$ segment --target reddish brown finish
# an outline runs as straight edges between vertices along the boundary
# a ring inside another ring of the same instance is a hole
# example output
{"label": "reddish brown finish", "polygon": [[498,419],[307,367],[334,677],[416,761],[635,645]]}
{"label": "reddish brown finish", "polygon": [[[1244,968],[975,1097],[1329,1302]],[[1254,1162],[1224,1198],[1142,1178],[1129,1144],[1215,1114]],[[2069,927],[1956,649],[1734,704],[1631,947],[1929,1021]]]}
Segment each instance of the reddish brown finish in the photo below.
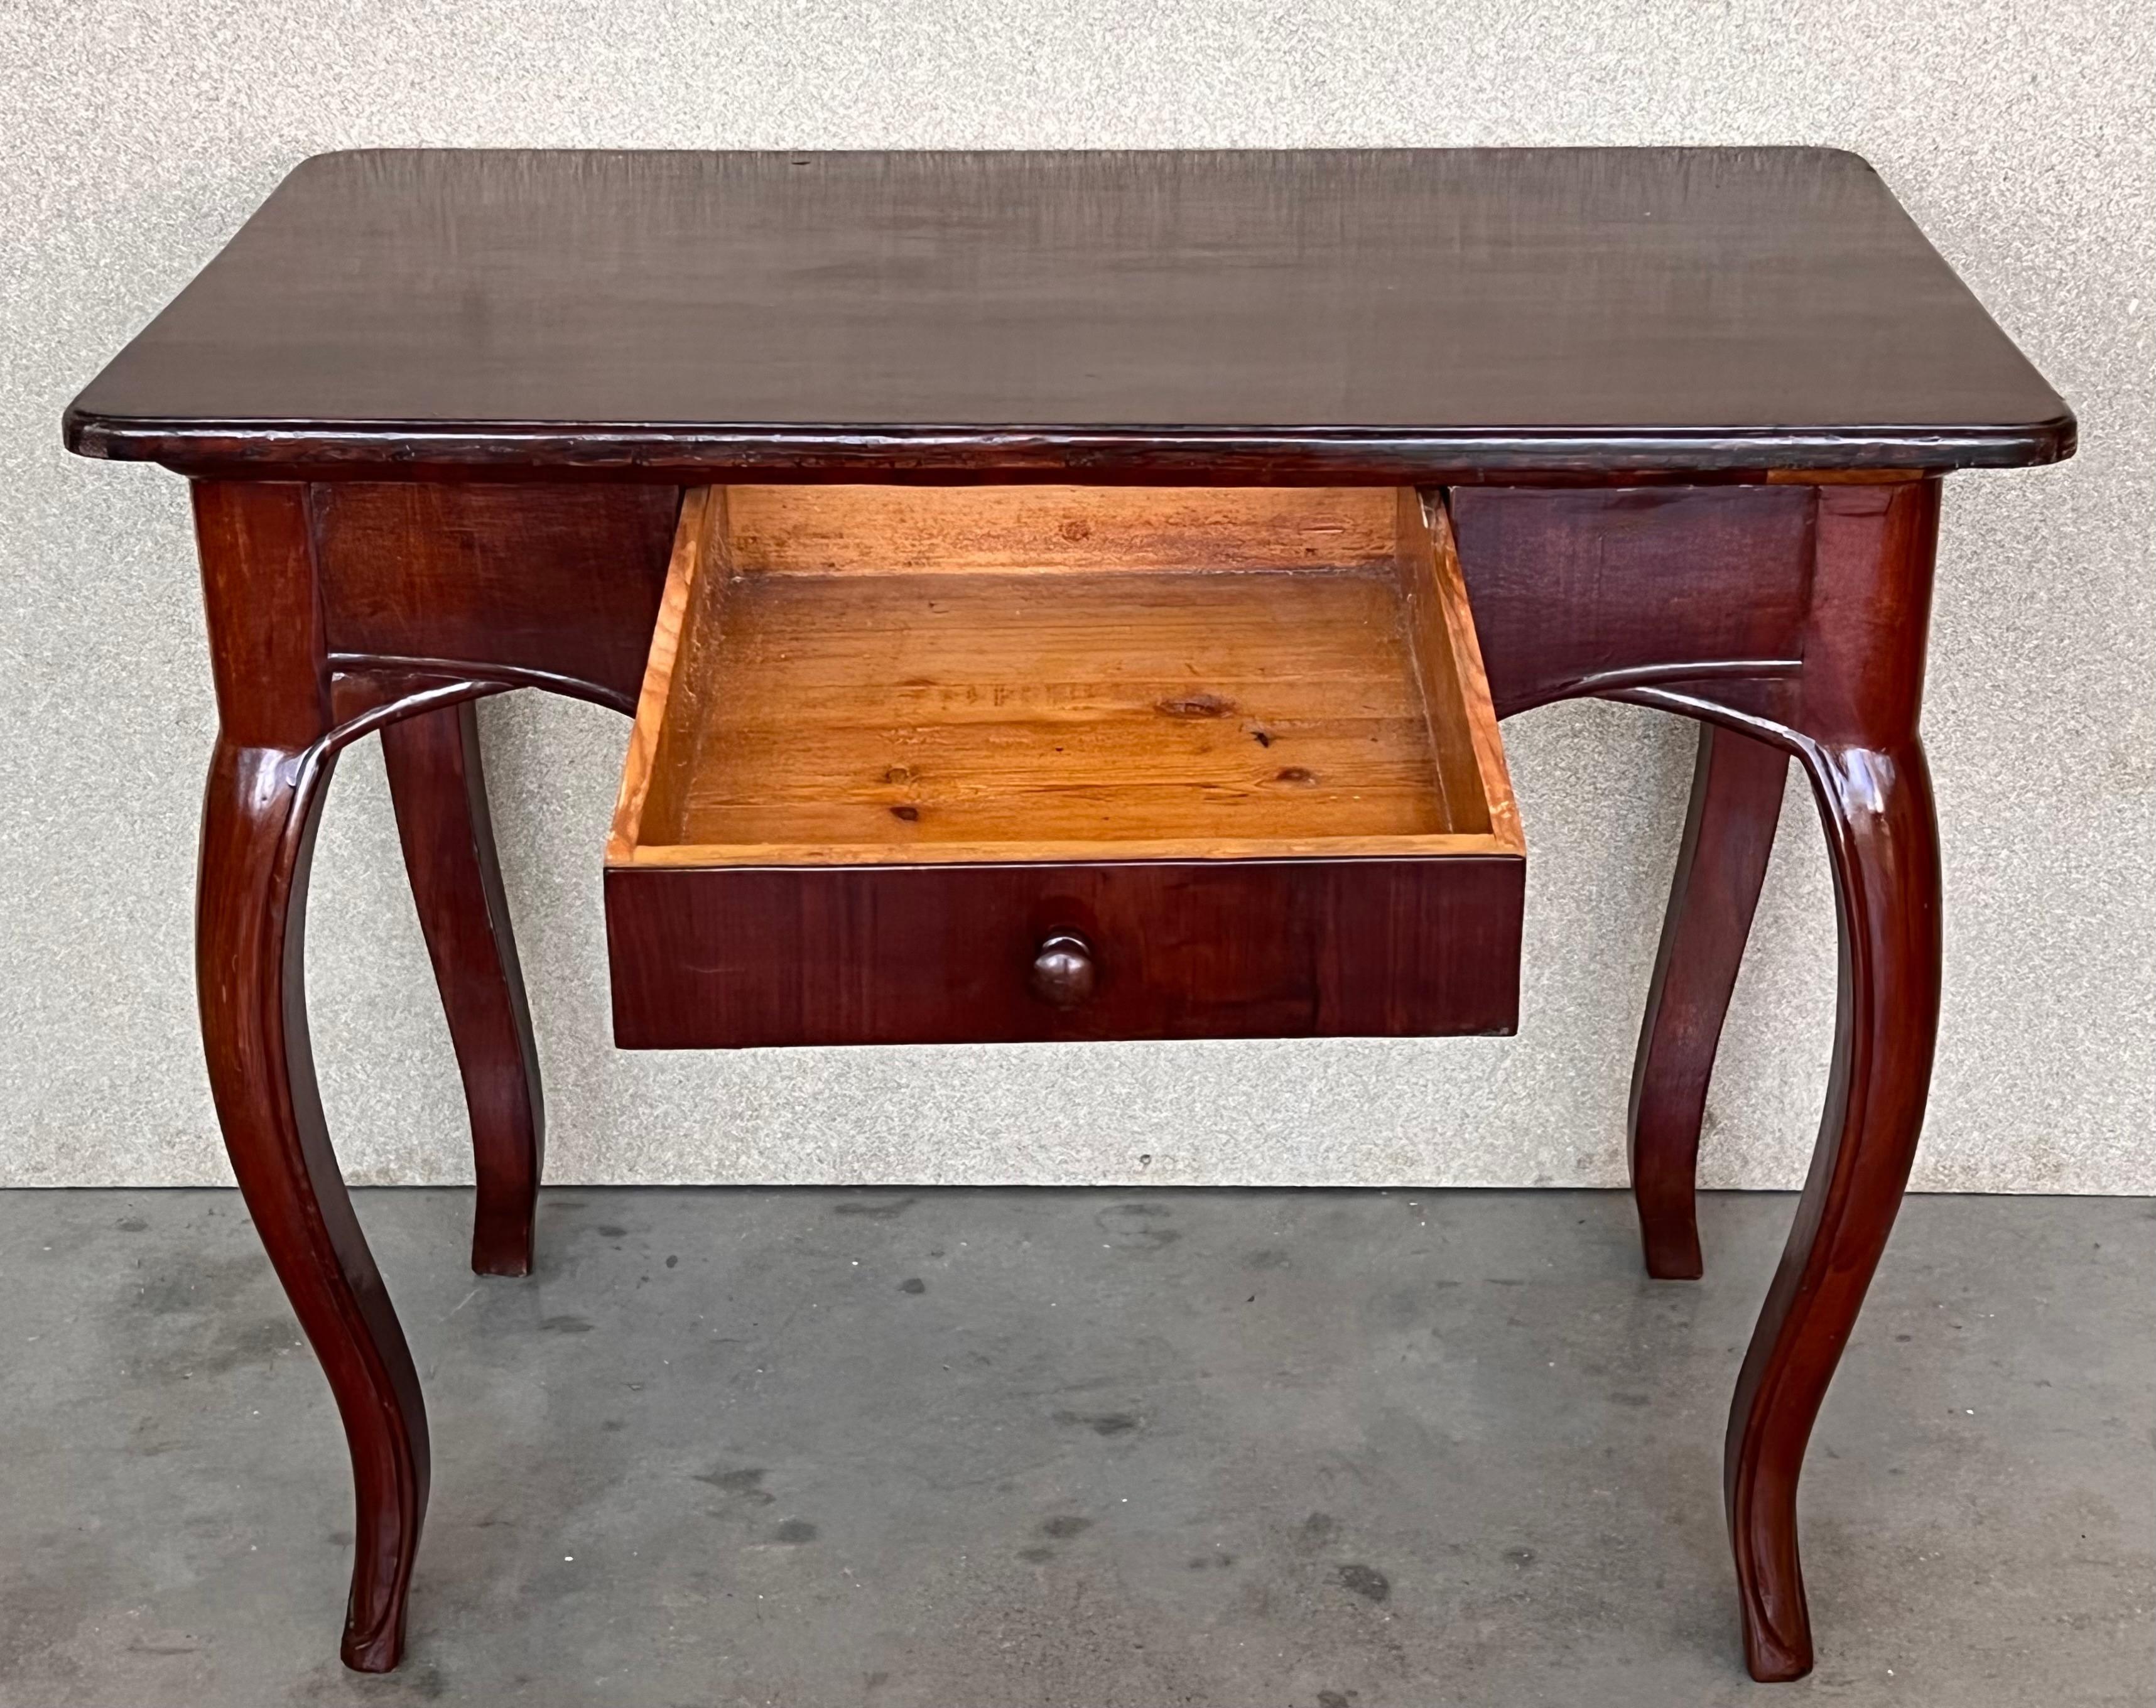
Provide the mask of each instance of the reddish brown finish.
{"label": "reddish brown finish", "polygon": [[[1590,690],[1714,720],[1803,756],[1839,838],[1838,872],[1847,893],[1897,893],[1919,936],[1936,928],[1935,869],[1905,738],[1914,720],[1915,669],[1909,647],[1909,587],[1922,580],[1937,500],[1933,483],[1897,485],[1575,490],[1483,490],[1454,493],[1453,504],[1490,675],[1505,710]],[[1824,1160],[1752,1360],[1732,1428],[1729,1498],[1751,1664],[1760,1676],[1792,1676],[1809,1663],[1794,1528],[1794,1475],[1825,1382],[1886,1232],[1913,1137],[1921,1087],[1912,1090],[1912,1052],[1927,1059],[1937,968],[1922,945],[1851,941],[1851,1037],[1873,1031],[1841,1050]],[[332,746],[433,695],[421,710],[522,678],[519,660],[498,651],[483,674],[383,674],[329,738]],[[418,1485],[377,1450],[388,1434],[350,1420],[370,1536],[397,1536],[408,1551]],[[286,634],[306,635],[312,606],[292,594],[290,567],[249,536],[223,541],[205,525],[205,560],[213,591],[218,578],[263,577],[262,609],[293,611]],[[355,1608],[378,1609],[397,1601],[409,1557],[372,1542],[355,1587]],[[1023,987],[1037,939],[1015,938],[1001,1012],[1039,1004]],[[1682,588],[1636,620],[1605,584]],[[1892,765],[1866,757],[1863,731],[1892,727],[1899,705],[1903,746]],[[254,646],[220,647],[221,679],[259,667]],[[1851,785],[1892,783],[1885,812],[1849,804]],[[295,488],[267,484],[250,490],[290,516]],[[347,1648],[357,1664],[381,1664],[387,1648],[357,1639]],[[1897,1011],[1906,1028],[1891,1051],[1880,1048],[1876,1029]],[[241,488],[203,487],[206,518]],[[1846,907],[1858,925],[1881,919],[1876,897]],[[332,1285],[345,1273],[333,1248],[316,1260]],[[307,724],[275,702],[289,740]],[[206,852],[205,896],[215,895],[218,856]],[[439,548],[416,537],[405,551],[423,560]],[[1779,592],[1793,584],[1804,590],[1798,614]],[[264,716],[244,694],[233,716]],[[331,1331],[302,1310],[320,1345]],[[1887,686],[1862,693],[1872,672]],[[654,871],[630,877],[709,876]],[[1809,548],[1793,566],[1793,540]]]}
{"label": "reddish brown finish", "polygon": [[201,482],[191,490],[209,634],[210,659],[222,736],[235,745],[297,751],[318,739],[331,725],[331,690],[321,593],[305,511],[306,488],[296,484]]}
{"label": "reddish brown finish", "polygon": [[634,712],[680,500],[678,489],[662,485],[382,483],[318,484],[311,489],[329,652],[347,662],[378,659],[434,661],[446,674],[474,677],[506,669],[516,680]]}
{"label": "reddish brown finish", "polygon": [[1501,718],[1553,700],[1707,676],[1762,680],[1794,669],[1801,648],[1811,569],[1814,488],[1796,485],[1590,489],[1460,488],[1449,496],[1453,527],[1496,710]]}
{"label": "reddish brown finish", "polygon": [[1650,149],[792,153],[387,151],[326,155],[301,164],[208,269],[74,403],[69,441],[88,454],[190,462],[774,469],[880,479],[902,469],[1116,480],[1251,465],[1358,481],[1473,480],[1502,472],[1947,467],[2050,461],[2071,447],[2071,417],[1860,158],[1832,149]]}
{"label": "reddish brown finish", "polygon": [[1814,1651],[1797,1552],[1795,1489],[1810,1430],[1891,1228],[1912,1164],[1930,1078],[1940,996],[1940,896],[1937,830],[1928,769],[1917,730],[1938,504],[1936,481],[1894,489],[1822,489],[1813,629],[1791,735],[1820,803],[1837,895],[1840,966],[1835,1052],[1818,1146],[1786,1250],[1741,1372],[1727,1442],[1726,1490],[1751,1673],[1762,1680],[1798,1678],[1811,1669]]}
{"label": "reddish brown finish", "polygon": [[1689,809],[1636,1057],[1629,1117],[1631,1177],[1648,1274],[1663,1279],[1696,1279],[1703,1273],[1694,1203],[1697,1154],[1712,1068],[1773,845],[1789,762],[1784,751],[1710,723],[1702,723]]}
{"label": "reddish brown finish", "polygon": [[1841,966],[1834,1062],[1820,1142],[1789,1243],[1741,1372],[1726,1441],[1725,1492],[1738,1575],[1748,1666],[1759,1680],[1795,1680],[1810,1670],[1815,1653],[1798,1551],[1796,1488],[1810,1431],[1887,1240],[1913,1161],[1932,1067],[1939,998],[1940,932],[1936,825],[1925,756],[1912,734],[1891,748],[1818,746],[1806,755],[1825,824],[1841,921]]}
{"label": "reddish brown finish", "polygon": [[1938,482],[1819,489],[1813,596],[1802,675],[1775,682],[1722,681],[1627,690],[1621,697],[1717,721],[1787,749],[1804,766],[1820,808],[1836,889],[1841,968],[1836,1048],[1819,1144],[1787,1249],[1741,1373],[1727,1442],[1725,1487],[1750,1671],[1761,1680],[1795,1679],[1810,1670],[1814,1652],[1798,1555],[1794,1497],[1805,1444],[1894,1218],[1912,1161],[1929,1078],[1939,998],[1939,880],[1936,825],[1917,726],[1938,507]]}
{"label": "reddish brown finish", "polygon": [[204,484],[195,489],[198,537],[221,721],[205,794],[198,916],[198,975],[205,1049],[213,1095],[234,1170],[264,1244],[330,1382],[346,1430],[356,1486],[355,1563],[341,1652],[346,1664],[368,1672],[393,1669],[403,1650],[405,1597],[428,1491],[429,1449],[424,1402],[401,1329],[351,1206],[324,1124],[311,1060],[304,996],[304,910],[307,873],[324,790],[334,759],[314,572],[301,489],[292,485]]}
{"label": "reddish brown finish", "polygon": [[[1537,536],[1556,546],[1554,558],[1609,565],[1589,518],[1621,514],[1629,494],[1471,491],[1455,495],[1455,529],[1500,710],[1584,689],[1708,720],[1795,755],[1814,783],[1835,877],[1843,974],[1835,1058],[1818,1151],[1782,1265],[1748,1356],[1731,1418],[1725,1489],[1741,1592],[1748,1666],[1762,1680],[1798,1678],[1812,1666],[1812,1644],[1797,1550],[1795,1491],[1805,1443],[1896,1213],[1913,1156],[1930,1070],[1938,1002],[1938,872],[1935,823],[1917,727],[1938,503],[1936,480],[1881,485],[1825,485],[1806,491],[1811,548],[1805,610],[1785,658],[1717,656],[1707,639],[1751,649],[1771,633],[1732,631],[1711,598],[1670,607],[1666,627],[1620,619],[1589,626],[1591,665],[1581,668],[1579,637],[1522,620],[1538,595],[1522,572]],[[1764,535],[1722,562],[1732,585],[1768,542]],[[1721,980],[1679,962],[1666,975],[1702,989]],[[1668,546],[1647,542],[1635,554],[1640,567],[1656,566]],[[1762,841],[1772,834],[1755,821],[1723,832]],[[1717,966],[1738,947],[1725,932],[1714,946]]]}
{"label": "reddish brown finish", "polygon": [[[1808,150],[1520,154],[811,157],[366,154],[316,161],[69,413],[78,449],[249,474],[196,489],[219,730],[204,808],[198,951],[211,1084],[242,1192],[337,1399],[353,1456],[359,1538],[343,1655],[366,1670],[394,1665],[427,1485],[427,1425],[409,1355],[343,1190],[316,1095],[300,971],[306,864],[326,779],[342,745],[389,726],[400,819],[460,1054],[498,1103],[474,1120],[483,1156],[520,1143],[516,1086],[529,1091],[536,1176],[538,1101],[490,848],[466,699],[521,685],[633,705],[680,493],[662,471],[766,468],[767,478],[1444,482],[1498,710],[1590,693],[1712,722],[1638,1070],[1642,1204],[1650,1254],[1679,1223],[1699,1100],[1779,803],[1779,751],[1804,765],[1826,823],[1841,941],[1836,1047],[1818,1153],[1732,1408],[1724,1489],[1753,1675],[1794,1678],[1812,1660],[1795,1527],[1796,1484],[1810,1432],[1894,1217],[1920,1125],[1938,1017],[1939,916],[1937,837],[1917,724],[1938,484],[1834,485],[1849,472],[2043,460],[2071,449],[2072,421],[1858,162]],[[1045,914],[1055,874],[1005,870],[993,955],[966,960],[972,1036],[1113,1036],[1103,1018],[1173,1019],[1178,982],[1131,953],[1112,895]],[[1376,921],[1191,973],[1245,978],[1253,1027],[1392,1010],[1355,986],[1366,964],[1465,1013],[1475,993],[1424,987]],[[730,955],[740,931],[777,951],[837,923],[941,953],[931,925],[900,920],[855,871],[815,910],[757,916],[747,869],[700,929]],[[1096,982],[1066,1013],[1031,994],[1032,967],[1051,930],[1083,933]],[[758,962],[762,1025],[862,999]],[[934,1004],[880,974],[861,1011],[902,1034]],[[695,1031],[716,1021],[629,992],[634,1017]],[[958,215],[987,220],[997,273],[952,235]],[[1451,943],[1452,926],[1408,910],[1404,941]],[[808,203],[860,217],[785,219],[798,172]]]}
{"label": "reddish brown finish", "polygon": [[[1469,856],[1447,859],[814,868],[610,869],[605,877],[617,1044],[625,1048],[686,1049],[797,1044],[1510,1033],[1516,1026],[1523,861]],[[1065,1008],[1032,991],[1033,967],[1045,939],[1074,931],[1090,946],[1096,974],[1090,998]]]}
{"label": "reddish brown finish", "polygon": [[1058,931],[1045,936],[1036,952],[1029,973],[1029,987],[1033,995],[1058,1008],[1073,1008],[1091,1001],[1097,987],[1097,967],[1091,945],[1076,932]]}
{"label": "reddish brown finish", "polygon": [[472,700],[386,725],[380,736],[408,873],[444,1007],[466,1095],[474,1144],[476,1182],[472,1265],[480,1275],[522,1275],[531,1268],[533,1213],[543,1160],[544,1117],[537,1055],[494,843]]}

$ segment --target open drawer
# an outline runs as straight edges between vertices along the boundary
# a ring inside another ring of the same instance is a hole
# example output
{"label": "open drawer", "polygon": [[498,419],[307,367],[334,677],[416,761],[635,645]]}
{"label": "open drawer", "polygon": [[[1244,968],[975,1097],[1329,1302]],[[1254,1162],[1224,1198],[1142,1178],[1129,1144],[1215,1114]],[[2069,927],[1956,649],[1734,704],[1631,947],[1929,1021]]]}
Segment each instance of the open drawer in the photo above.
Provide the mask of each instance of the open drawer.
{"label": "open drawer", "polygon": [[638,1047],[1510,1032],[1516,1022],[1525,847],[1445,511],[1410,489],[711,486],[686,494],[607,854],[606,904],[617,1043]]}

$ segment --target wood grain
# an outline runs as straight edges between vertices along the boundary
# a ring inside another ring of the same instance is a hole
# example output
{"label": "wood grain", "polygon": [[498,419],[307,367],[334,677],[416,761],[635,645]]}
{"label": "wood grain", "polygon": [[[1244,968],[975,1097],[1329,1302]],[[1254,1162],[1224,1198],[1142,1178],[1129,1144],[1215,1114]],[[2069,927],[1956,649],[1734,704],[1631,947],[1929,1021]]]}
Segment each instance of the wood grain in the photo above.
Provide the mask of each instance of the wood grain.
{"label": "wood grain", "polygon": [[[1524,861],[1487,854],[1444,859],[1160,861],[662,869],[612,867],[604,879],[616,1042],[622,1048],[722,1048],[879,1044],[1509,1033],[1516,1026]],[[1083,938],[1096,967],[1094,988],[1073,1008],[1043,998],[1032,976],[1043,946],[1066,933]]]}
{"label": "wood grain", "polygon": [[316,832],[334,758],[314,556],[300,489],[270,483],[198,483],[193,495],[221,723],[205,788],[197,895],[196,976],[208,1076],[228,1153],[250,1217],[336,1398],[351,1455],[355,1507],[352,1575],[340,1654],[348,1668],[391,1670],[403,1653],[408,1588],[428,1495],[430,1459],[425,1408],[408,1347],[345,1187],[323,1116],[309,1035],[303,962],[305,897]]}
{"label": "wood grain", "polygon": [[1816,147],[1813,148],[747,153],[383,150],[331,154],[300,164],[202,275],[79,397],[65,417],[68,444],[87,454],[211,465],[649,471],[706,480],[757,469],[888,480],[923,472],[1099,482],[1179,477],[1183,484],[1476,480],[1492,474],[1948,467],[2046,462],[2071,450],[2073,418],[1860,158]]}
{"label": "wood grain", "polygon": [[1390,566],[1395,546],[1391,495],[1381,488],[1024,486],[934,488],[841,485],[810,486],[737,485],[729,489],[733,554],[742,572],[1013,573],[1058,570],[1133,571],[1378,568]]}
{"label": "wood grain", "polygon": [[[1524,863],[1491,706],[1456,572],[1442,569],[1413,490],[1177,492],[803,487],[690,494],[684,515],[608,859],[606,893],[618,1044],[661,1048],[1504,1031],[1514,1024]],[[1086,945],[1082,996],[1039,975],[1045,944]],[[1486,772],[1471,724],[1480,721],[1495,751]]]}
{"label": "wood grain", "polygon": [[[1491,710],[1457,581],[1438,586],[1427,528],[1401,537],[1403,507],[1421,514],[1412,491],[1073,492],[1052,489],[734,489],[685,506],[608,855],[617,864],[668,865],[1080,859],[1141,849],[1164,859],[1522,852]],[[1496,758],[1487,775],[1471,726],[1479,721]],[[950,533],[957,567],[937,564],[939,530]],[[1408,613],[1428,613],[1428,636],[1411,640]],[[1144,521],[1155,500],[1170,524],[1156,536]],[[1491,787],[1507,829],[1493,830]]]}
{"label": "wood grain", "polygon": [[1389,581],[1374,576],[1252,572],[1229,575],[877,576],[742,579],[735,593],[720,685],[708,692],[677,839],[696,845],[778,841],[915,847],[948,841],[1027,844],[1142,838],[1409,837],[1464,829],[1448,818]]}
{"label": "wood grain", "polygon": [[[535,1060],[504,998],[508,945],[464,698],[531,685],[629,710],[655,661],[604,886],[619,1041],[662,1046],[1507,1031],[1515,1023],[1524,864],[1491,714],[1596,694],[1715,723],[1639,1073],[1650,1261],[1677,1269],[1699,1095],[1772,828],[1775,751],[1795,754],[1820,806],[1837,897],[1842,991],[1819,1149],[1732,1408],[1724,1482],[1750,1670],[1794,1678],[1813,1660],[1795,1521],[1804,1448],[1894,1218],[1919,1131],[1938,1009],[1940,895],[1936,828],[1917,723],[1941,469],[2045,462],[2071,452],[2074,420],[1859,159],[1831,150],[1630,150],[1006,155],[357,151],[312,160],[66,412],[67,444],[85,454],[160,460],[192,474],[220,726],[203,810],[198,959],[208,1074],[236,1177],[341,1409],[358,1495],[346,1664],[393,1667],[428,1486],[427,1424],[411,1358],[340,1178],[315,1085],[301,974],[308,850],[338,748],[404,716],[390,762],[408,854],[475,1099],[495,1151],[496,1267],[520,1262],[537,1153]],[[683,579],[649,661],[681,485],[799,480],[880,483],[879,490],[746,488],[740,541],[712,494],[674,562]],[[1152,494],[905,495],[937,481],[1155,485]],[[881,813],[871,843],[751,841],[787,828],[850,835]],[[732,844],[678,839],[706,807]],[[1425,517],[1403,485],[1453,489]],[[786,694],[737,695],[737,665]]]}
{"label": "wood grain", "polygon": [[[658,811],[662,823],[679,821],[672,788],[684,766],[682,726],[697,726],[690,700],[709,677],[702,653],[717,640],[716,600],[732,571],[724,524],[725,489],[699,487],[684,495],[666,578],[654,623],[607,847],[608,859],[628,859],[636,843],[637,828],[646,820],[655,780],[660,777]],[[702,619],[696,623],[700,649],[692,669],[680,670],[684,634],[691,626],[692,610]]]}
{"label": "wood grain", "polygon": [[1697,1160],[1712,1067],[1778,829],[1789,763],[1786,751],[1704,722],[1700,726],[1693,784],[1636,1054],[1628,1116],[1630,1173],[1647,1273],[1659,1279],[1692,1279],[1704,1273],[1695,1203]]}
{"label": "wood grain", "polygon": [[844,844],[829,842],[640,844],[608,866],[644,869],[767,866],[1064,864],[1112,860],[1225,861],[1296,859],[1332,859],[1442,858],[1518,852],[1486,832],[1403,836],[1216,838],[1190,836],[1173,838],[1121,837],[1089,840]]}
{"label": "wood grain", "polygon": [[1504,849],[1523,854],[1526,849],[1473,619],[1441,494],[1426,498],[1412,489],[1399,489],[1394,507],[1399,585],[1412,658],[1421,690],[1430,736],[1449,815],[1459,829],[1490,833]]}
{"label": "wood grain", "polygon": [[475,1190],[471,1267],[481,1275],[524,1275],[531,1269],[536,1196],[543,1168],[545,1118],[537,1052],[492,828],[475,704],[470,700],[385,725],[379,740],[408,874],[465,1087],[473,1141]]}
{"label": "wood grain", "polygon": [[634,705],[675,533],[680,491],[676,486],[547,483],[526,480],[490,484],[367,481],[317,483],[306,489],[321,569],[321,599],[329,652],[335,656],[425,659],[459,674],[485,675],[494,664],[542,675],[552,687],[627,710]]}
{"label": "wood grain", "polygon": [[1608,691],[1628,683],[1694,680],[1738,667],[1755,677],[1763,665],[1794,670],[1800,661],[1809,613],[1815,510],[1820,490],[1810,486],[1757,486],[1552,489],[1498,486],[1451,489],[1446,505],[1495,706],[1501,719],[1553,700]]}

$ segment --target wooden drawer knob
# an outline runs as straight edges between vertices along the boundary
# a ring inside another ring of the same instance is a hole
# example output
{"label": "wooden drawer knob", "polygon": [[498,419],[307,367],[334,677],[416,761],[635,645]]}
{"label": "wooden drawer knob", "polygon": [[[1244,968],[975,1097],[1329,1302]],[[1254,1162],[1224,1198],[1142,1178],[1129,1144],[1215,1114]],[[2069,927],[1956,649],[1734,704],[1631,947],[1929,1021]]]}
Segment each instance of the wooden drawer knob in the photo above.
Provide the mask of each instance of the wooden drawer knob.
{"label": "wooden drawer knob", "polygon": [[1050,936],[1041,943],[1032,964],[1030,981],[1033,991],[1041,999],[1057,1008],[1073,1008],[1088,1001],[1095,990],[1096,971],[1091,951],[1085,939],[1074,933],[1061,932]]}

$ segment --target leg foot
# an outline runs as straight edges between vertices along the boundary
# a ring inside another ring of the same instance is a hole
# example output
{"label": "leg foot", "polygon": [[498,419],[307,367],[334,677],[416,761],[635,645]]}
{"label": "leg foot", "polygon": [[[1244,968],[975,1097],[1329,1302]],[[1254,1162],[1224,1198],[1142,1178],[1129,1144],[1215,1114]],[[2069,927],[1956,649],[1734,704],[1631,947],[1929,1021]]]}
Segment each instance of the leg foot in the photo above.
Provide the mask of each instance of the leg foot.
{"label": "leg foot", "polygon": [[1764,1681],[1794,1679],[1810,1670],[1814,1654],[1796,1539],[1796,1493],[1803,1456],[1820,1405],[1888,1235],[1911,1168],[1931,1071],[1940,993],[1939,858],[1929,780],[1922,749],[1913,737],[1891,749],[1815,748],[1805,755],[1826,830],[1840,918],[1840,973],[1835,1057],[1820,1141],[1787,1248],[1742,1370],[1727,1435],[1724,1492],[1742,1599],[1746,1656],[1753,1676]]}
{"label": "leg foot", "polygon": [[313,751],[240,746],[221,736],[214,752],[206,794],[198,887],[198,980],[208,1073],[227,1146],[253,1220],[334,1393],[350,1446],[356,1487],[356,1554],[341,1652],[346,1665],[368,1672],[393,1669],[403,1649],[407,1592],[427,1495],[429,1453],[424,1401],[403,1335],[357,1220],[327,1137],[313,1069],[304,996],[303,919],[307,875],[329,759]]}
{"label": "leg foot", "polygon": [[1698,1142],[1712,1068],[1774,843],[1789,760],[1780,750],[1752,738],[1702,722],[1690,805],[1635,1060],[1629,1120],[1631,1179],[1648,1274],[1657,1278],[1696,1279],[1703,1272],[1695,1212],[1695,1176]]}
{"label": "leg foot", "polygon": [[536,1050],[497,859],[480,761],[475,704],[469,701],[390,723],[381,731],[384,756],[407,869],[449,1023],[470,1110],[477,1177],[471,1267],[480,1275],[523,1275],[531,1266],[534,1213],[543,1154],[544,1118]]}

